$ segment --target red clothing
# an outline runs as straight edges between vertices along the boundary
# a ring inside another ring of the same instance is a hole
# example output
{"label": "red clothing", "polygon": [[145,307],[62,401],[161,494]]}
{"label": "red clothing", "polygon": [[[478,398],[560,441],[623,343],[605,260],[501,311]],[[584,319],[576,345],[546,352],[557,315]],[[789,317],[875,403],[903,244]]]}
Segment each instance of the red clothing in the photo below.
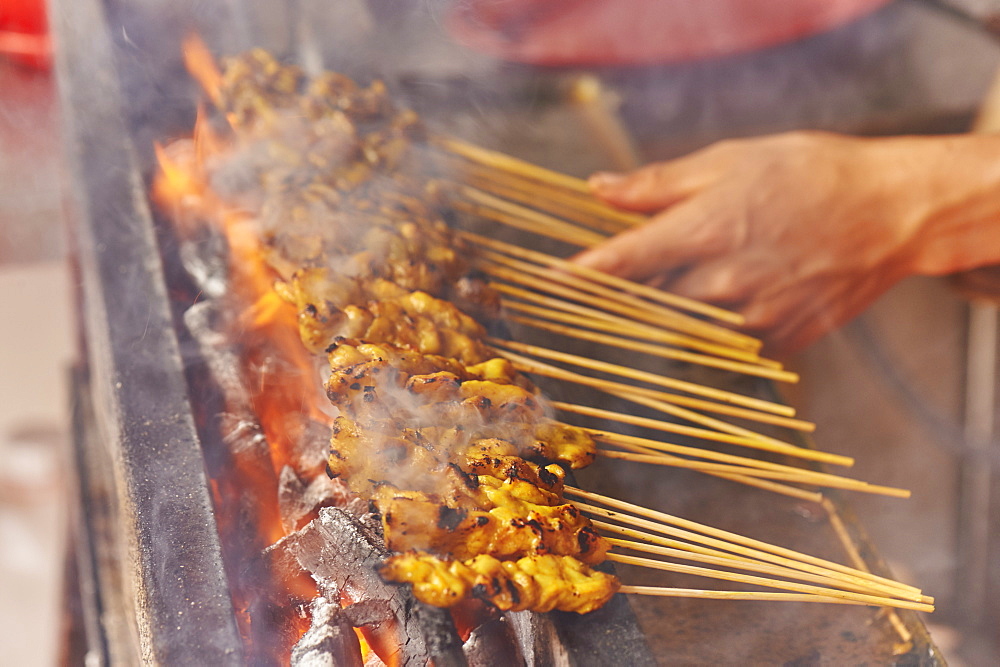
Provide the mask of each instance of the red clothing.
{"label": "red clothing", "polygon": [[811,35],[841,25],[888,2],[884,0],[458,0],[450,12],[447,25],[460,43],[503,59],[540,65],[614,65],[674,62],[726,55],[759,49]]}

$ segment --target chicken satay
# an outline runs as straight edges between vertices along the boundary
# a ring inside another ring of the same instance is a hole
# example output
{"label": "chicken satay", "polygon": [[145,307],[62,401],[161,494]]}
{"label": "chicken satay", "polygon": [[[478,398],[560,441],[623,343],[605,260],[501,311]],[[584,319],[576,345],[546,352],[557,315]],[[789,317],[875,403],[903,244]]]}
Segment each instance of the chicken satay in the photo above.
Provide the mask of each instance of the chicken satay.
{"label": "chicken satay", "polygon": [[488,602],[505,611],[531,610],[543,613],[555,609],[580,613],[590,612],[606,603],[620,587],[620,582],[614,576],[592,569],[574,558],[546,555],[527,556],[516,560],[501,560],[489,555],[482,555],[466,560],[443,559],[427,553],[409,552],[390,557],[378,571],[385,580],[401,583],[410,583],[417,598],[425,603],[441,607],[450,607],[471,595]]}

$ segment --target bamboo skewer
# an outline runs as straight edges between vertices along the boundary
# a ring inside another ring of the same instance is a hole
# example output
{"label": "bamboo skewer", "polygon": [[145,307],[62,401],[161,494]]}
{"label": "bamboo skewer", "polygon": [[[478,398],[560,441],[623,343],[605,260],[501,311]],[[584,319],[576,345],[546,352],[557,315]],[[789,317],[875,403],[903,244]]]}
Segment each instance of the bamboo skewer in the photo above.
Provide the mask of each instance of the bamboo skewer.
{"label": "bamboo skewer", "polygon": [[652,312],[645,309],[624,304],[616,300],[592,295],[577,289],[551,282],[540,283],[538,280],[502,266],[490,266],[488,273],[497,278],[518,285],[526,285],[534,289],[562,298],[600,308],[610,313],[637,319],[643,322],[685,333],[708,340],[752,351],[759,349],[759,342],[755,339],[722,327],[676,312]]}
{"label": "bamboo skewer", "polygon": [[[865,572],[841,566],[845,571],[817,565],[793,558],[788,558],[664,524],[579,502],[573,502],[576,507],[589,514],[593,514],[665,535],[683,539],[696,544],[669,540],[667,545],[699,553],[719,554],[721,549],[721,557],[726,557],[726,552],[733,552],[728,555],[737,559],[768,563],[821,576],[845,581],[857,586],[872,588],[892,595],[913,599],[920,595],[921,601],[926,601],[920,590],[895,581],[874,577]],[[622,527],[591,519],[595,524],[603,529],[621,532]],[[629,535],[643,540],[647,534],[641,531],[634,531]]]}
{"label": "bamboo skewer", "polygon": [[630,326],[553,309],[536,306],[502,298],[502,305],[507,310],[514,310],[538,316],[548,320],[565,324],[576,325],[603,332],[644,339],[650,342],[695,350],[716,356],[779,368],[780,364],[760,357],[755,353],[709,342],[682,334],[675,333],[629,321]]}
{"label": "bamboo skewer", "polygon": [[691,467],[704,472],[710,471],[758,477],[769,479],[863,492],[899,498],[909,498],[911,494],[909,490],[872,484],[867,482],[839,476],[799,469],[786,472],[759,468],[735,467],[728,464],[698,463],[699,467],[684,465],[686,460],[664,454],[645,454],[626,452],[616,452],[609,450],[598,450],[599,454],[607,458],[675,467]]}
{"label": "bamboo skewer", "polygon": [[[756,601],[820,602],[825,603],[860,605],[868,605],[869,603],[847,600],[839,598],[812,594],[769,592],[751,592],[693,589],[626,585],[622,585],[617,592],[624,594],[634,594],[667,597],[676,597],[706,599]],[[922,611],[933,611],[933,606],[928,609],[921,608]]]}
{"label": "bamboo skewer", "polygon": [[[517,351],[555,361],[560,361],[593,370],[599,370],[635,380],[666,386],[663,381],[663,376],[629,367],[549,349],[535,345],[499,338],[489,338],[487,342],[494,346],[513,349]],[[798,381],[798,375],[785,371],[777,371],[767,368],[676,350],[665,350],[660,356],[742,374],[794,382]],[[545,331],[564,330],[573,334],[573,330],[539,321],[535,321],[537,327]],[[598,342],[599,334],[590,337],[590,332],[575,330],[579,332],[580,339]],[[531,325],[532,319],[511,316],[511,320]],[[675,379],[672,389],[681,381]],[[768,412],[778,412],[771,408]],[[652,377],[659,377],[653,381]]]}
{"label": "bamboo skewer", "polygon": [[[749,437],[718,432],[642,417],[624,414],[593,407],[556,401],[549,402],[555,409],[570,413],[628,424],[676,434],[702,438],[707,440],[737,445],[759,450],[788,455],[804,459],[841,465],[849,465],[849,458],[834,454],[798,447],[788,444],[781,444]],[[586,429],[590,431],[604,432],[599,429]]]}
{"label": "bamboo skewer", "polygon": [[798,376],[791,372],[753,362],[747,363],[724,358],[715,357],[633,340],[557,324],[534,318],[512,315],[508,315],[510,320],[527,326],[573,338],[668,359],[696,364],[744,374],[758,376],[781,381],[794,382],[798,381]]}
{"label": "bamboo skewer", "polygon": [[434,162],[439,178],[447,182],[459,181],[463,184],[471,185],[495,195],[542,210],[567,220],[609,234],[614,234],[648,222],[648,216],[611,207],[592,196],[551,187],[511,173],[499,171],[435,149],[424,150],[424,155]]}
{"label": "bamboo skewer", "polygon": [[919,589],[895,582],[889,585],[847,576],[837,572],[815,568],[808,571],[750,557],[738,556],[728,552],[677,540],[663,536],[605,522],[598,519],[592,519],[593,525],[606,532],[624,536],[633,540],[623,540],[616,538],[608,538],[612,543],[653,553],[661,553],[653,549],[665,549],[677,557],[699,562],[709,562],[732,568],[769,573],[779,576],[807,581],[864,592],[871,592],[929,604],[934,604],[934,598],[923,595]]}
{"label": "bamboo skewer", "polygon": [[[497,267],[511,269],[549,281],[561,284],[576,290],[585,292],[628,308],[646,312],[652,316],[659,316],[665,321],[680,320],[689,323],[696,322],[700,324],[706,324],[680,312],[672,306],[649,301],[642,298],[579,276],[573,273],[542,266],[514,258],[489,250],[481,250],[477,257],[477,266],[486,273],[496,272]],[[714,330],[720,330],[716,325],[709,325]],[[729,329],[720,329],[731,334]]]}
{"label": "bamboo skewer", "polygon": [[[686,464],[679,464],[673,467],[690,468],[702,473],[734,482],[806,501],[819,503],[824,500],[822,493],[803,489],[786,484],[762,479],[753,476],[709,471],[686,463],[698,464],[703,462],[661,454],[664,456]],[[619,447],[638,454],[649,454],[655,451],[639,446],[621,443],[614,443]],[[699,452],[696,457],[711,460],[711,454],[717,454],[708,450],[695,450]],[[733,456],[735,458],[754,463],[755,459]],[[598,449],[596,453],[601,454],[606,450]],[[750,464],[751,468],[756,467]]]}
{"label": "bamboo skewer", "polygon": [[[664,460],[662,464],[673,467],[688,469],[705,474],[745,485],[811,502],[821,502],[823,498],[822,493],[810,491],[782,483],[764,479],[755,476],[737,473],[721,472],[715,469],[723,466],[665,455],[661,455]],[[606,450],[598,449],[596,454],[610,458],[616,458],[613,454],[619,453]]]}
{"label": "bamboo skewer", "polygon": [[[491,287],[500,293],[561,312],[571,313],[610,325],[615,325],[620,333],[638,337],[668,334],[683,336],[686,334],[672,332],[668,329],[629,319],[571,301],[541,294],[528,289],[504,283],[490,282]],[[756,348],[734,345],[728,342],[717,342],[721,345],[730,347],[754,354],[754,362],[758,359],[755,352]]]}
{"label": "bamboo skewer", "polygon": [[794,445],[718,419],[712,418],[662,400],[642,396],[633,391],[627,390],[607,391],[607,393],[640,405],[646,406],[668,415],[680,418],[699,425],[734,435],[744,436],[775,445],[794,447]]}
{"label": "bamboo skewer", "polygon": [[[660,445],[665,450],[679,450],[683,453],[707,461],[693,461],[623,440],[633,436],[621,436],[622,441],[592,433],[595,441],[609,443],[628,451],[625,452],[602,449],[597,450],[598,455],[614,459],[692,469],[703,473],[755,486],[751,481],[760,478],[780,479],[790,482],[833,488],[841,488],[890,496],[906,498],[911,494],[908,490],[874,485],[863,481],[801,468],[715,452],[654,441],[646,441]],[[829,503],[820,493],[810,492],[776,483],[772,489],[769,485],[759,485],[772,491],[821,503]],[[735,473],[725,472],[735,468]]]}
{"label": "bamboo skewer", "polygon": [[[634,436],[590,429],[589,431],[595,440],[640,453],[662,452],[702,458],[719,462],[771,470],[804,470],[793,466],[730,454],[697,448]],[[853,464],[853,460],[848,459],[847,465]]]}
{"label": "bamboo skewer", "polygon": [[[676,403],[690,408],[709,411],[728,416],[779,426],[801,432],[810,433],[815,430],[815,425],[811,422],[720,405],[714,404],[696,399],[687,399],[683,397],[673,400],[676,395],[624,384],[619,388],[607,392],[611,394],[662,411],[662,403]],[[726,431],[736,434],[755,435],[764,440],[782,442],[740,427],[729,425],[731,430]]]}
{"label": "bamboo skewer", "polygon": [[647,216],[608,207],[594,198],[583,197],[541,186],[531,181],[507,177],[467,163],[464,182],[489,193],[534,208],[605,234],[613,235],[648,222]]}
{"label": "bamboo skewer", "polygon": [[773,493],[790,497],[809,502],[821,502],[823,498],[822,492],[810,491],[778,482],[742,475],[706,472],[705,474],[724,479],[740,484],[757,488]]}
{"label": "bamboo skewer", "polygon": [[[685,533],[684,537],[706,544],[712,541],[714,546],[771,562],[776,558],[782,559],[786,565],[808,571],[816,567],[829,571],[834,571],[855,579],[870,581],[919,593],[918,590],[895,581],[853,568],[733,533],[598,494],[591,493],[575,487],[566,486],[564,492],[621,510],[643,516],[654,521],[642,520],[643,526],[658,532],[668,529]],[[625,521],[626,517],[619,512],[605,510],[599,514]],[[586,507],[587,511],[602,510],[597,507],[580,503],[573,503]],[[629,524],[639,517],[627,517]]]}
{"label": "bamboo skewer", "polygon": [[545,376],[599,389],[609,393],[627,398],[631,395],[656,399],[692,408],[799,430],[809,431],[814,427],[811,423],[772,414],[670,393],[584,375],[546,364],[506,351],[503,355],[511,360],[519,371]]}
{"label": "bamboo skewer", "polygon": [[811,585],[784,581],[751,575],[720,571],[709,568],[667,562],[646,558],[610,553],[606,557],[612,561],[660,570],[706,577],[735,582],[751,584],[792,591],[800,593],[862,604],[900,608],[926,612],[933,611],[933,606],[918,602]]}
{"label": "bamboo skewer", "polygon": [[666,388],[696,394],[726,402],[789,416],[790,408],[773,403],[731,392],[720,390],[654,373],[577,355],[519,342],[492,338],[493,344],[506,350],[510,350],[595,371],[602,372],[637,381],[644,382]]}
{"label": "bamboo skewer", "polygon": [[647,298],[665,305],[705,315],[732,324],[741,325],[745,322],[741,315],[725,309],[671,293],[609,274],[540,252],[465,231],[458,231],[459,235],[471,242],[498,252],[570,273],[603,285],[616,288],[630,294]]}
{"label": "bamboo skewer", "polygon": [[496,151],[489,150],[454,138],[438,136],[431,139],[431,144],[475,162],[481,164],[574,192],[581,193],[590,196],[590,188],[584,180],[550,170]]}
{"label": "bamboo skewer", "polygon": [[551,238],[578,247],[589,247],[600,243],[605,237],[591,231],[533,211],[528,216],[515,214],[481,204],[477,204],[456,199],[450,203],[457,210],[495,221],[513,228]]}
{"label": "bamboo skewer", "polygon": [[[821,503],[824,499],[822,493],[807,490],[781,483],[762,479],[753,476],[712,471],[703,469],[700,465],[702,461],[684,459],[663,454],[662,456],[675,459],[678,463],[672,467],[689,468],[701,473],[779,494],[810,502]],[[617,446],[641,454],[649,454],[654,452],[641,446],[619,443],[613,443]],[[699,453],[694,456],[710,460],[715,452],[686,447]],[[755,459],[731,457],[753,463]],[[609,450],[597,449],[599,455]]]}
{"label": "bamboo skewer", "polygon": [[[641,552],[724,567],[810,582],[827,587],[838,588],[864,593],[872,593],[885,592],[874,588],[854,584],[842,580],[804,572],[748,559],[737,559],[705,554],[699,554],[684,550],[618,538],[608,537],[607,540],[615,547],[622,549]],[[917,602],[922,601],[919,596],[902,597]],[[893,593],[891,597],[901,597]]]}
{"label": "bamboo skewer", "polygon": [[[870,571],[847,532],[846,528],[841,519],[839,513],[830,501],[824,498],[821,503],[826,511],[831,524],[850,560],[856,568],[865,571]],[[895,612],[889,611],[888,618],[890,622],[904,641],[910,641],[912,635]],[[933,604],[934,599],[929,597],[925,601]]]}
{"label": "bamboo skewer", "polygon": [[601,243],[607,239],[607,235],[592,230],[580,225],[510,201],[464,184],[458,184],[455,190],[457,194],[475,205],[485,207],[518,218],[534,223],[534,227],[528,227],[527,231],[544,235],[546,229],[571,230],[577,234],[574,241],[568,241],[573,245],[587,247]]}

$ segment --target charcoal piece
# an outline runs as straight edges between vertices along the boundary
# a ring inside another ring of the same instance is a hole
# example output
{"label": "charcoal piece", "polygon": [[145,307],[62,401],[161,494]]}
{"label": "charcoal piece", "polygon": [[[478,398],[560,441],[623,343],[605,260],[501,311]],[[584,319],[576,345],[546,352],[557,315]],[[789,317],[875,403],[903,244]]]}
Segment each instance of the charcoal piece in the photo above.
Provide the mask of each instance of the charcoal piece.
{"label": "charcoal piece", "polygon": [[[654,667],[657,663],[641,630],[625,595],[618,594],[597,610],[586,614],[571,612],[554,611],[549,614],[562,645],[567,647],[571,664],[582,667],[603,667],[610,660],[637,667]],[[596,567],[600,570],[612,574],[617,574],[612,563],[606,562]]]}
{"label": "charcoal piece", "polygon": [[370,600],[364,600],[350,605],[343,609],[342,613],[354,627],[361,627],[378,623],[388,618],[391,613],[388,605],[384,601]]}
{"label": "charcoal piece", "polygon": [[341,611],[336,603],[321,596],[314,599],[311,606],[312,617],[311,626],[294,647],[291,654],[290,663],[293,667],[361,667],[363,663],[359,641],[348,618]]}
{"label": "charcoal piece", "polygon": [[566,666],[572,664],[566,649],[559,640],[558,633],[549,615],[527,611],[505,613],[526,665],[530,667]]}
{"label": "charcoal piece", "polygon": [[197,230],[193,236],[180,242],[178,252],[181,263],[194,284],[200,289],[205,297],[216,298],[224,296],[228,291],[230,271],[228,245],[224,236],[213,229],[205,227]]}
{"label": "charcoal piece", "polygon": [[350,599],[376,601],[384,603],[393,623],[382,624],[382,628],[392,632],[395,645],[399,646],[398,665],[424,665],[431,661],[437,667],[467,664],[449,612],[418,602],[407,587],[388,584],[379,577],[375,569],[389,554],[372,525],[367,526],[339,508],[327,507],[320,510],[318,518],[296,533],[282,540],[283,548],[324,587],[334,587]]}
{"label": "charcoal piece", "polygon": [[341,508],[356,516],[360,516],[367,511],[367,503],[351,492],[342,480],[335,480],[321,474],[307,483],[301,480],[290,466],[285,466],[279,476],[278,500],[282,523],[286,531],[290,533],[298,530],[316,517],[319,509],[326,506],[332,506]]}
{"label": "charcoal piece", "polygon": [[516,667],[526,665],[525,661],[519,651],[511,625],[505,618],[501,617],[486,622],[475,629],[466,641],[463,648],[468,662],[471,667],[487,667],[493,665],[502,665]]}

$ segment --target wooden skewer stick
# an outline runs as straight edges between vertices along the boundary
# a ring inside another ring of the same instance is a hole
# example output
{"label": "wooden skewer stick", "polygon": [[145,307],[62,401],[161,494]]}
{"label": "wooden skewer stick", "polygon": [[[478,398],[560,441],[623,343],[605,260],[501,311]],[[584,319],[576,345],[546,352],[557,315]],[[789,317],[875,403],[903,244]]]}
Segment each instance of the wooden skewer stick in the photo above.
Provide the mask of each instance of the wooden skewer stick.
{"label": "wooden skewer stick", "polygon": [[591,387],[626,400],[649,407],[696,424],[726,433],[744,436],[775,444],[792,446],[790,444],[720,420],[686,409],[690,408],[803,430],[810,430],[810,423],[678,395],[583,375],[536,362],[508,353],[504,353],[520,370]]}
{"label": "wooden skewer stick", "polygon": [[[825,603],[861,605],[867,605],[867,603],[819,595],[794,593],[726,591],[678,588],[623,585],[619,588],[618,593],[671,597],[729,600],[760,601],[820,602]],[[933,611],[933,606],[927,605],[918,605],[920,611]]]}
{"label": "wooden skewer stick", "polygon": [[[650,316],[660,318],[662,322],[683,322],[684,326],[703,325],[699,329],[709,326],[714,331],[721,330],[715,325],[709,325],[688,315],[683,314],[672,306],[646,300],[642,298],[565,271],[531,263],[489,250],[481,250],[477,257],[477,267],[485,273],[495,272],[499,275],[507,275],[509,271],[497,272],[498,267],[510,269],[529,275],[535,276],[542,281],[554,282],[585,293],[599,297],[603,303],[616,303],[632,312],[647,312]],[[731,334],[729,329],[720,329]]]}
{"label": "wooden skewer stick", "polygon": [[614,546],[621,549],[647,553],[723,567],[754,572],[779,577],[809,582],[826,587],[846,589],[861,593],[881,593],[890,597],[897,597],[917,602],[927,602],[917,595],[900,596],[896,590],[885,591],[875,588],[853,584],[842,580],[804,572],[748,559],[736,559],[690,552],[684,550],[618,538],[607,537],[606,539]]}
{"label": "wooden skewer stick", "polygon": [[[592,429],[588,431],[596,441],[605,443],[643,453],[650,453],[654,451],[666,452],[721,462],[773,470],[800,470],[802,469],[783,464],[691,447],[640,437]],[[849,465],[853,464],[853,459],[846,457]]]}
{"label": "wooden skewer stick", "polygon": [[513,201],[541,209],[560,217],[597,230],[612,234],[643,224],[648,221],[648,216],[612,207],[591,196],[556,188],[513,174],[496,170],[439,150],[423,148],[422,156],[433,164],[438,178],[447,181],[459,181]]}
{"label": "wooden skewer stick", "polygon": [[[728,464],[699,463],[696,469],[706,472],[710,471],[736,474],[832,488],[837,488],[899,498],[909,498],[911,494],[909,490],[872,484],[859,480],[802,469],[795,469],[791,472],[786,472],[756,468],[734,467]],[[607,458],[675,467],[688,467],[677,462],[686,460],[664,454],[644,454],[606,450],[598,450],[599,454]]]}
{"label": "wooden skewer stick", "polygon": [[[526,285],[530,288],[570,300],[596,307],[611,313],[641,321],[735,347],[752,351],[759,350],[760,342],[750,337],[681,313],[653,312],[646,309],[623,304],[616,300],[595,296],[586,292],[550,281],[541,283],[536,278],[499,266],[489,266],[489,274],[502,280],[518,285]],[[479,268],[485,272],[485,262],[480,262]]]}
{"label": "wooden skewer stick", "polygon": [[[541,294],[528,289],[504,283],[490,282],[491,287],[505,295],[559,311],[576,314],[599,322],[603,322],[620,327],[619,332],[624,334],[638,337],[648,333],[682,335],[660,327],[619,316],[611,313],[586,306],[575,302]],[[755,354],[754,361],[759,363],[756,357],[755,348],[744,346],[735,346],[728,342],[718,342],[724,346],[728,346]]]}
{"label": "wooden skewer stick", "polygon": [[[665,459],[664,465],[687,469],[748,486],[811,502],[821,502],[823,498],[822,494],[781,483],[762,479],[754,476],[735,473],[719,472],[714,469],[712,464],[664,455],[659,455]],[[609,450],[598,449],[596,454],[616,458],[608,455]]]}
{"label": "wooden skewer stick", "polygon": [[568,190],[590,195],[590,189],[584,180],[550,170],[496,151],[489,150],[463,141],[458,139],[438,136],[431,139],[432,145],[439,146],[445,150],[454,153],[472,161],[507,172],[517,174],[524,177]]}
{"label": "wooden skewer stick", "polygon": [[[739,555],[732,557],[748,559],[769,563],[822,576],[844,580],[858,586],[879,587],[887,593],[911,599],[916,595],[921,595],[921,590],[888,579],[876,580],[862,571],[853,571],[849,568],[844,572],[748,547],[635,516],[598,507],[581,502],[573,502],[574,506],[584,512],[648,530],[663,535],[682,539],[696,544],[690,545],[683,542],[675,542],[669,546],[704,553],[703,548],[696,545],[708,546],[713,554],[717,550]],[[633,537],[641,540],[646,533],[637,530]],[[601,524],[603,530],[604,523],[592,518],[596,525]]]}
{"label": "wooden skewer stick", "polygon": [[[625,399],[662,411],[662,403],[674,403],[695,409],[710,411],[720,414],[778,426],[802,432],[809,433],[815,431],[815,424],[803,420],[790,418],[723,406],[714,409],[715,404],[701,405],[705,401],[701,401],[697,404],[687,400],[679,401],[670,400],[674,395],[669,393],[665,396],[656,396],[656,390],[643,390],[643,388],[626,384],[622,387],[607,392]],[[729,425],[730,429],[722,429],[732,433],[758,437],[766,441],[782,442],[782,441],[757,434],[752,431]]]}
{"label": "wooden skewer stick", "polygon": [[[642,417],[624,414],[593,407],[555,401],[549,402],[555,409],[574,414],[614,421],[676,434],[702,438],[707,440],[737,445],[759,450],[788,455],[803,459],[830,463],[845,466],[850,459],[835,454],[798,447],[793,445],[776,443],[749,437],[718,432]],[[586,429],[602,432],[600,429]]]}
{"label": "wooden skewer stick", "polygon": [[538,218],[545,214],[535,213],[526,217],[522,215],[515,215],[505,211],[479,204],[475,204],[456,199],[450,203],[457,210],[499,222],[511,227],[557,240],[572,245],[580,247],[589,247],[595,245],[605,238],[601,235],[554,218],[540,222]]}
{"label": "wooden skewer stick", "polygon": [[615,234],[648,222],[646,216],[608,207],[595,199],[583,197],[539,185],[531,181],[509,177],[467,164],[461,179],[466,183],[495,195],[535,208],[539,208],[553,215],[608,234]]}
{"label": "wooden skewer stick", "polygon": [[[813,566],[835,571],[856,578],[904,588],[919,592],[918,590],[895,581],[837,563],[812,556],[702,524],[605,496],[585,491],[576,487],[566,486],[563,492],[653,520],[642,526],[658,531],[663,528],[675,528],[685,532],[688,536],[701,536],[719,542],[713,546],[740,553],[748,549],[756,553],[743,553],[764,560],[760,554],[768,554],[784,559],[789,566],[809,570],[804,566]],[[620,512],[609,512],[611,518],[618,518],[622,516]],[[587,505],[588,508],[601,509]],[[738,551],[732,547],[739,547]]]}
{"label": "wooden skewer stick", "polygon": [[735,348],[723,343],[715,343],[618,316],[575,303],[537,293],[505,283],[491,283],[498,292],[523,301],[513,301],[509,298],[502,298],[502,304],[507,308],[541,316],[550,320],[559,320],[593,329],[602,329],[607,332],[704,351],[714,355],[779,368],[780,364],[761,358],[751,350]]}
{"label": "wooden skewer stick", "polygon": [[595,282],[666,305],[694,312],[736,325],[744,325],[744,318],[737,313],[715,306],[667,292],[650,286],[637,283],[537,251],[489,238],[469,232],[459,231],[460,235],[467,240],[481,246],[503,253],[583,277]]}
{"label": "wooden skewer stick", "polygon": [[729,434],[746,436],[760,441],[777,445],[795,447],[789,443],[776,438],[765,436],[750,429],[745,428],[695,412],[663,400],[640,395],[629,388],[625,390],[608,390],[607,393],[640,405],[646,406],[668,415],[676,417]]}
{"label": "wooden skewer stick", "polygon": [[[613,544],[624,543],[635,546],[626,547],[639,549],[638,545],[643,544],[643,550],[664,549],[681,554],[693,554],[689,559],[695,561],[705,558],[727,567],[757,571],[764,571],[757,568],[774,568],[773,574],[787,578],[795,578],[805,581],[812,581],[838,587],[865,592],[872,592],[910,600],[933,604],[933,598],[923,595],[918,589],[893,582],[891,586],[872,581],[862,580],[846,576],[840,573],[816,568],[806,571],[749,557],[738,556],[728,552],[710,548],[598,520],[592,519],[593,525],[603,531],[631,538],[640,542],[608,538]],[[687,556],[677,555],[682,558]]]}
{"label": "wooden skewer stick", "polygon": [[[805,470],[797,467],[763,461],[752,458],[722,453],[704,449],[689,447],[656,441],[647,441],[656,443],[662,446],[655,449],[650,447],[632,443],[625,439],[633,436],[621,436],[621,440],[605,436],[621,434],[596,433],[589,431],[595,442],[609,444],[637,455],[654,456],[662,456],[671,459],[677,458],[673,454],[680,454],[705,461],[712,461],[722,464],[755,469],[785,471],[791,474]],[[822,499],[822,494],[809,494],[811,499],[819,503]],[[692,459],[680,458],[684,462]],[[614,450],[598,450],[598,452],[605,451],[616,451]],[[643,438],[634,438],[638,440],[648,440]]]}
{"label": "wooden skewer stick", "polygon": [[505,341],[500,344],[499,339],[493,339],[498,341],[497,346],[507,350],[511,350],[596,371],[603,372],[638,381],[735,404],[764,410],[778,414],[788,414],[783,410],[779,411],[777,404],[672,378],[611,363],[514,341]]}
{"label": "wooden skewer stick", "polygon": [[[677,350],[663,348],[657,351],[657,356],[733,372],[789,382],[797,382],[799,378],[797,374],[786,371],[777,371],[769,368]],[[597,366],[605,366],[604,371],[637,380],[636,374],[655,375],[649,372],[578,356],[573,362],[568,359],[553,359],[552,355],[554,351],[535,345],[529,345],[499,338],[489,338],[490,344],[500,347],[508,347],[531,355],[568,363],[593,370],[599,370]],[[575,329],[528,318],[511,316],[512,320],[547,331],[562,333],[571,337],[594,342],[602,342],[601,335],[579,329]],[[609,366],[617,367],[613,371]],[[653,380],[642,380],[647,383]]]}
{"label": "wooden skewer stick", "polygon": [[743,475],[733,475],[722,473],[705,473],[710,475],[744,485],[754,487],[759,489],[809,502],[821,502],[823,498],[822,493],[803,489],[785,484]]}
{"label": "wooden skewer stick", "polygon": [[607,234],[596,232],[580,225],[504,199],[467,185],[459,184],[456,189],[458,194],[474,204],[482,206],[533,222],[538,226],[528,230],[541,233],[538,229],[552,227],[563,229],[575,230],[578,235],[574,245],[581,246],[592,246],[600,243],[607,239]]}
{"label": "wooden skewer stick", "polygon": [[[693,468],[699,472],[745,485],[806,501],[819,503],[825,500],[821,492],[810,491],[782,483],[760,479],[756,477],[745,475],[715,472],[700,469],[695,466],[691,466],[679,464],[675,467]],[[651,450],[636,446],[624,444],[616,444],[616,446],[633,451],[640,454],[650,454]],[[693,462],[688,459],[677,458],[677,462],[694,463],[701,463],[697,461]],[[706,453],[712,453],[707,450],[697,450]],[[605,450],[598,449],[598,454]],[[750,461],[754,459],[744,459]]]}
{"label": "wooden skewer stick", "polygon": [[901,608],[922,611],[933,611],[933,606],[917,602],[816,586],[808,584],[789,582],[751,575],[720,571],[709,568],[667,562],[646,558],[609,553],[607,559],[613,561],[643,567],[742,583],[757,585],[863,604]]}
{"label": "wooden skewer stick", "polygon": [[689,336],[663,330],[633,322],[628,322],[628,326],[601,319],[593,318],[553,309],[536,306],[502,298],[502,305],[507,310],[512,310],[539,316],[547,320],[585,327],[589,329],[643,339],[652,342],[699,351],[716,356],[765,365],[775,368],[781,368],[780,364],[761,358],[755,353],[709,342]]}
{"label": "wooden skewer stick", "polygon": [[685,351],[653,344],[630,340],[624,338],[557,324],[534,318],[510,315],[510,320],[535,328],[573,338],[668,359],[717,368],[744,374],[766,377],[777,380],[795,382],[799,378],[794,373],[753,363],[747,363]]}
{"label": "wooden skewer stick", "polygon": [[519,371],[540,375],[595,388],[626,398],[636,396],[656,399],[695,409],[806,431],[812,430],[812,423],[771,414],[670,393],[584,375],[546,364],[506,351],[503,355],[511,360]]}
{"label": "wooden skewer stick", "polygon": [[714,356],[638,341],[559,324],[540,319],[511,315],[510,319],[525,325],[569,337],[668,359],[740,373],[793,383],[798,381],[798,377],[795,373],[777,368],[770,364],[761,364],[756,360],[749,362],[733,360],[732,355]]}

